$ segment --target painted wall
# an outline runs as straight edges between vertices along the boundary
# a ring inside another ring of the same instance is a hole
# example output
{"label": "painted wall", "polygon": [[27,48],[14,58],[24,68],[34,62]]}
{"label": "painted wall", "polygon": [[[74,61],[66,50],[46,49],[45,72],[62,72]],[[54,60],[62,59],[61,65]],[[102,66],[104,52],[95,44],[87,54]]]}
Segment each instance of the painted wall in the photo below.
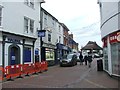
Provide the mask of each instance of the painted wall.
{"label": "painted wall", "polygon": [[100,7],[101,15],[101,25],[103,25],[101,28],[101,34],[102,38],[111,33],[118,30],[118,15],[114,16],[114,15],[118,13],[118,2],[101,2],[101,9]]}
{"label": "painted wall", "polygon": [[[3,10],[3,25],[4,31],[10,32],[18,34],[32,37],[36,37],[36,31],[39,26],[39,3],[35,3],[35,8],[32,8],[28,6],[25,4],[23,3],[25,2],[4,2],[2,3],[4,7]],[[24,16],[25,16],[31,19],[35,20],[34,29],[34,33],[32,34],[28,34],[24,33]]]}

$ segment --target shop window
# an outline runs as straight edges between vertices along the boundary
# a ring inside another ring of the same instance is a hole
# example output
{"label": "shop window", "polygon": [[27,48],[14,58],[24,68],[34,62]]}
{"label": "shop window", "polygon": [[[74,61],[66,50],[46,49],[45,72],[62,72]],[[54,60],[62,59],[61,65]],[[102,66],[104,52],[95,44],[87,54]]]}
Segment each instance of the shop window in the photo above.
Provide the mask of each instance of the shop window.
{"label": "shop window", "polygon": [[108,70],[108,48],[106,47],[103,48],[103,53],[104,61],[105,63],[104,62],[105,70],[109,71]]}
{"label": "shop window", "polygon": [[47,47],[46,52],[46,59],[47,61],[51,60],[55,60],[55,54],[53,49],[48,49]]}
{"label": "shop window", "polygon": [[31,62],[31,48],[29,47],[25,47],[24,50],[24,62]]}
{"label": "shop window", "polygon": [[111,53],[112,67],[112,73],[115,74],[120,75],[120,70],[119,67],[120,69],[120,65],[119,52],[119,48],[118,48],[120,45],[120,43],[113,43],[115,44],[111,44]]}

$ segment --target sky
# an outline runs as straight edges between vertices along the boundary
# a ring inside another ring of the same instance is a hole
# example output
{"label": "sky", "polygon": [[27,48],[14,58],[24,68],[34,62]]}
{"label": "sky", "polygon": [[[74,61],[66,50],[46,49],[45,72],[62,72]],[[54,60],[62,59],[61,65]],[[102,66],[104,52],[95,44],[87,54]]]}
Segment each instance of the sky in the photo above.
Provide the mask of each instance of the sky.
{"label": "sky", "polygon": [[96,43],[102,47],[101,35],[100,28],[100,20],[99,5],[97,4],[97,0],[45,0],[45,3],[42,4],[42,7],[55,17],[59,22],[63,23],[68,27],[70,31],[69,33],[72,33],[74,35],[73,37],[76,42],[79,43],[79,48],[83,47],[84,46],[89,42],[87,41],[96,41]]}

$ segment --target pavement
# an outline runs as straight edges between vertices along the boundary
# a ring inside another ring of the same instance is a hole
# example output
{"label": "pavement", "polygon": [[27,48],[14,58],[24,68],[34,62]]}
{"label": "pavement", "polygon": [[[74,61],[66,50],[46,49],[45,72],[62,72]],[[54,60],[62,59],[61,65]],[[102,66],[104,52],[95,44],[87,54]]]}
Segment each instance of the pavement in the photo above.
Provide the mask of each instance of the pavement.
{"label": "pavement", "polygon": [[[5,88],[104,88],[108,89],[108,90],[112,88],[113,90],[120,90],[120,81],[119,83],[118,79],[113,78],[110,76],[104,71],[97,71],[97,59],[94,59],[92,63],[92,64],[91,68],[87,68],[89,67],[84,65],[79,65],[79,62],[77,66],[71,67],[59,67],[58,65],[54,66],[48,68],[48,71],[41,74],[35,75],[29,76],[31,77],[26,77],[22,79],[16,79],[13,81],[9,81],[3,82],[2,87]],[[113,89],[114,87],[115,89]]]}

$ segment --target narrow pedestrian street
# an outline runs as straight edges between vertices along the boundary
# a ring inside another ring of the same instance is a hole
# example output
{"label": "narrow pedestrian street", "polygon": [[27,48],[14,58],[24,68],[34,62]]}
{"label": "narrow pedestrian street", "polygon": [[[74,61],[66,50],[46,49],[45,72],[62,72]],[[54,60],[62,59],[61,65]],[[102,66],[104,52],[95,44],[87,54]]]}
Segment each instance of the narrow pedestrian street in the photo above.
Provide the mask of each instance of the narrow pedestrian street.
{"label": "narrow pedestrian street", "polygon": [[117,79],[111,78],[106,72],[102,71],[97,71],[97,59],[94,59],[92,63],[92,67],[91,68],[87,68],[89,67],[84,65],[79,65],[79,61],[78,64],[76,66],[70,67],[59,67],[59,65],[50,67],[49,66],[48,71],[41,73],[40,73],[36,75],[32,75],[28,77],[14,79],[14,81],[9,81],[3,82],[2,87],[5,88],[118,88],[118,84],[119,84]]}

